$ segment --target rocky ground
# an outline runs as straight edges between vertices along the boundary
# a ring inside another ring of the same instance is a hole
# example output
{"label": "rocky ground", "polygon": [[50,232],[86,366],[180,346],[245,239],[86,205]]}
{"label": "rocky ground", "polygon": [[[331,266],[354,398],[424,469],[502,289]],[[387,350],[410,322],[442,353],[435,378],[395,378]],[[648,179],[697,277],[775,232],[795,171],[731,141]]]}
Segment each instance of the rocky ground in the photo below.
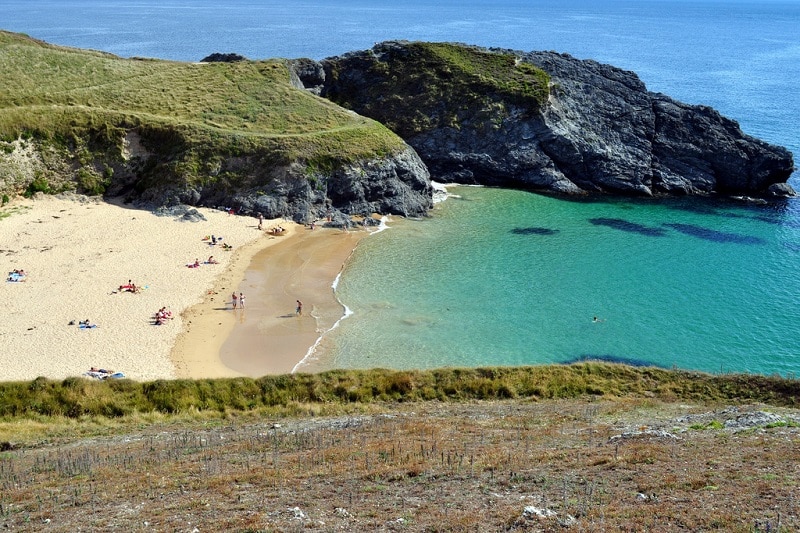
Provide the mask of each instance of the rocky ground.
{"label": "rocky ground", "polygon": [[196,422],[152,425],[126,434],[78,440],[66,439],[25,447],[8,443],[0,456],[0,527],[17,531],[395,531],[793,531],[800,528],[797,479],[800,461],[800,411],[758,405],[710,406],[636,400],[602,401],[570,401],[400,404],[345,417],[272,420],[229,418],[221,423]]}

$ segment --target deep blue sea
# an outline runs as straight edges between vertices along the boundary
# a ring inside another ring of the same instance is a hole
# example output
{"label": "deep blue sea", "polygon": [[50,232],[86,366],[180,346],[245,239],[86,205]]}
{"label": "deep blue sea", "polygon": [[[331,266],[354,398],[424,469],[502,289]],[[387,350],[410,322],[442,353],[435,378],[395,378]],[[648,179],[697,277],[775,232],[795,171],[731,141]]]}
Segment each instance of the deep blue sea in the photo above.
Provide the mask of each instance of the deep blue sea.
{"label": "deep blue sea", "polygon": [[[303,368],[364,367],[421,368],[448,366],[528,365],[595,357],[715,372],[748,372],[796,376],[800,362],[800,199],[762,208],[693,199],[663,200],[565,201],[518,191],[459,187],[423,221],[398,221],[362,242],[337,284],[337,295],[351,314],[326,336]],[[554,50],[615,65],[638,73],[649,89],[689,103],[709,105],[739,122],[746,133],[800,152],[800,1],[677,0],[500,0],[493,2],[471,0],[347,1],[164,0],[0,1],[0,27],[59,44],[107,51],[120,55],[195,61],[213,52],[236,52],[253,59],[310,57],[317,59],[367,47],[386,39],[452,41],[525,50]],[[797,173],[790,182],[800,190]]]}

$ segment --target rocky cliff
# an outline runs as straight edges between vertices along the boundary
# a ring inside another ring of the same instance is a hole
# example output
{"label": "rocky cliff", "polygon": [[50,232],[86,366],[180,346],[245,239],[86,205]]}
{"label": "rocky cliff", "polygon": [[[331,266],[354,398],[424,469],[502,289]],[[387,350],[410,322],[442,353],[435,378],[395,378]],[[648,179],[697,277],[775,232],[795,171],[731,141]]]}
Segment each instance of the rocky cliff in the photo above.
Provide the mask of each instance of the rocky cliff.
{"label": "rocky cliff", "polygon": [[339,104],[388,125],[419,153],[435,180],[517,187],[568,194],[603,193],[630,195],[739,195],[786,196],[794,193],[786,183],[794,168],[791,152],[744,134],[738,124],[708,107],[683,104],[664,95],[650,92],[634,73],[591,61],[551,52],[523,52],[431,43],[385,42],[370,49],[327,59],[316,64],[307,61],[294,70],[305,87]]}
{"label": "rocky cliff", "polygon": [[429,172],[414,150],[384,126],[297,88],[297,79],[287,60],[250,61],[234,54],[213,54],[201,64],[119,58],[110,54],[55,46],[22,35],[0,31],[0,62],[3,66],[3,87],[0,91],[0,193],[3,203],[15,195],[69,191],[93,195],[119,196],[147,208],[180,204],[229,207],[243,214],[261,213],[268,218],[282,217],[307,222],[328,214],[347,224],[350,215],[377,212],[422,217],[433,206]]}
{"label": "rocky cliff", "polygon": [[528,53],[443,43],[391,42],[318,62],[306,59],[251,61],[230,54],[208,57],[226,60],[198,64],[120,58],[109,54],[54,46],[22,35],[0,31],[0,63],[4,68],[4,89],[0,91],[0,196],[67,191],[121,196],[133,202],[155,206],[183,204],[232,207],[241,213],[308,221],[330,214],[343,224],[351,214],[381,213],[422,216],[432,207],[431,172],[438,181],[508,186],[568,194],[606,193],[632,195],[740,195],[785,196],[794,193],[786,182],[794,168],[791,153],[743,134],[738,125],[708,107],[687,105],[648,91],[636,75],[613,67],[549,52]]}

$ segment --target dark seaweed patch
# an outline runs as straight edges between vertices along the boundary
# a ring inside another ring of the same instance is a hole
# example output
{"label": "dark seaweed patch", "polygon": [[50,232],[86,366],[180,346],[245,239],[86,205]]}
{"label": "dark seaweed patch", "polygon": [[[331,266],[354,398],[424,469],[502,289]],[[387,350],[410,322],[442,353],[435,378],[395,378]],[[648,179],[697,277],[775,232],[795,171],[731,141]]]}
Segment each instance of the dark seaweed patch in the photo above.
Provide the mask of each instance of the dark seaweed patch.
{"label": "dark seaweed patch", "polygon": [[608,354],[583,354],[573,359],[563,362],[565,365],[582,362],[596,361],[623,364],[636,367],[651,367],[668,368],[668,367],[649,361],[639,359],[622,357]]}
{"label": "dark seaweed patch", "polygon": [[647,236],[660,237],[666,234],[665,230],[657,227],[650,227],[622,219],[614,218],[593,218],[588,221],[594,225],[604,226],[623,231],[634,233],[636,233]]}
{"label": "dark seaweed patch", "polygon": [[549,228],[537,227],[528,227],[522,228],[518,227],[511,230],[511,233],[519,235],[552,235],[557,234],[559,230]]}
{"label": "dark seaweed patch", "polygon": [[766,243],[763,239],[751,236],[719,231],[701,226],[691,224],[675,223],[668,223],[663,225],[684,234],[713,242],[742,244],[753,245],[762,245]]}
{"label": "dark seaweed patch", "polygon": [[781,224],[782,222],[781,218],[776,216],[760,215],[754,217],[752,219],[771,224]]}

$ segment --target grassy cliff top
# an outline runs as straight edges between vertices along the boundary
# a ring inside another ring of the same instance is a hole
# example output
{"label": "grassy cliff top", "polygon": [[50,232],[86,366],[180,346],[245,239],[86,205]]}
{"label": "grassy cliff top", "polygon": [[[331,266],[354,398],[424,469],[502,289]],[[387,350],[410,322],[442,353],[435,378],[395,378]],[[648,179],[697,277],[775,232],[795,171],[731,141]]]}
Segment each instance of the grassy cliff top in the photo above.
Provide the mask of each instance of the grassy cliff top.
{"label": "grassy cliff top", "polygon": [[[365,56],[347,56],[326,60],[330,70],[333,88],[329,96],[335,101],[353,109],[364,110],[364,114],[374,117],[405,138],[433,129],[443,127],[459,128],[464,121],[483,120],[509,113],[508,106],[514,106],[534,114],[545,106],[549,95],[550,77],[546,72],[530,64],[522,62],[512,53],[453,43],[411,42],[388,42],[375,46],[369,67],[364,69]],[[358,76],[349,76],[347,63],[355,58],[355,69],[363,69]]]}
{"label": "grassy cliff top", "polygon": [[338,159],[350,160],[396,151],[403,142],[377,122],[350,113],[327,101],[291,86],[288,66],[284,60],[247,61],[232,63],[184,63],[158,60],[124,59],[105,53],[54,46],[17,34],[0,31],[0,62],[3,66],[3,86],[0,90],[0,138],[11,140],[21,135],[31,134],[45,138],[68,136],[78,130],[106,131],[118,127],[130,128],[145,125],[178,130],[189,143],[215,143],[262,147],[285,152],[288,159],[300,158],[308,160],[333,155]]}

